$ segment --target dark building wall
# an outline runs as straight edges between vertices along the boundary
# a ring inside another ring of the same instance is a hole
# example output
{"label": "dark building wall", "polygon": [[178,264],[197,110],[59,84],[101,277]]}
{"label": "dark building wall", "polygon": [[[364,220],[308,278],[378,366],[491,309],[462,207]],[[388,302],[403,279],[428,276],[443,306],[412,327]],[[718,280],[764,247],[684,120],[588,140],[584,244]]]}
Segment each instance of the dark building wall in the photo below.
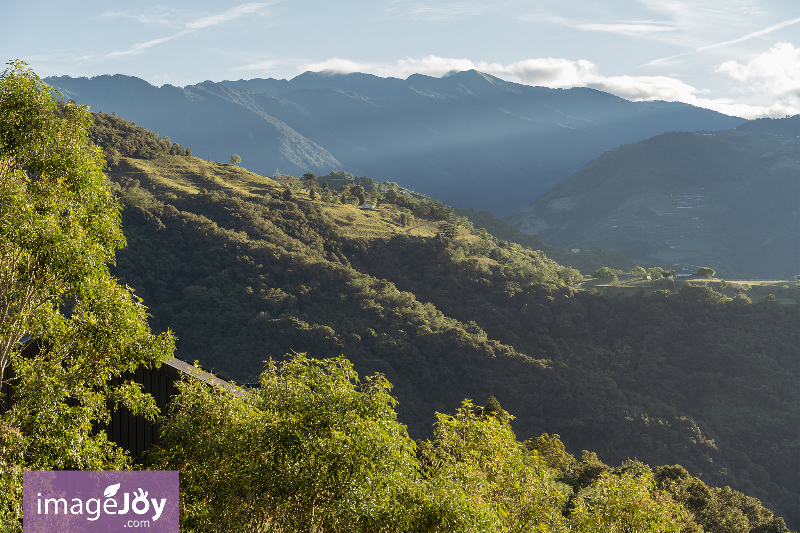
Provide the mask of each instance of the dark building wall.
{"label": "dark building wall", "polygon": [[[161,414],[167,413],[169,400],[179,392],[175,384],[187,373],[213,386],[228,388],[234,385],[207,372],[198,369],[182,360],[174,358],[155,368],[139,368],[134,372],[127,372],[110,380],[111,386],[116,386],[128,381],[140,383],[145,393],[152,395]],[[145,465],[145,452],[159,442],[159,427],[142,416],[135,416],[126,408],[122,407],[112,412],[111,421],[107,424],[98,425],[97,429],[106,431],[109,440],[114,442],[129,453],[134,464]],[[12,406],[14,376],[13,369],[9,366],[2,378],[0,405],[0,414],[5,412]],[[39,348],[31,344],[24,349],[23,355],[37,353]],[[68,399],[68,403],[76,401]]]}

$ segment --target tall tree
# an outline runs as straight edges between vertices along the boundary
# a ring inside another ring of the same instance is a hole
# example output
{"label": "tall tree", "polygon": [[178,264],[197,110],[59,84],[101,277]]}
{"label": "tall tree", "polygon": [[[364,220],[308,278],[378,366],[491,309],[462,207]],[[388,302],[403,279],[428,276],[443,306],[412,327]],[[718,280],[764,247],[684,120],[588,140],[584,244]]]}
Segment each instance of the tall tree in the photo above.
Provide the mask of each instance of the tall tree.
{"label": "tall tree", "polygon": [[[21,500],[21,469],[77,468],[82,469],[122,468],[128,460],[121,450],[107,441],[104,432],[93,432],[94,423],[109,421],[109,403],[125,405],[134,411],[153,417],[157,411],[153,400],[132,383],[111,389],[108,379],[142,365],[158,365],[172,354],[175,342],[170,332],[155,337],[149,330],[146,308],[128,287],[121,287],[109,272],[108,265],[114,261],[115,251],[126,244],[120,225],[120,208],[103,174],[102,150],[88,142],[91,114],[84,106],[57,103],[56,94],[20,61],[12,61],[0,77],[0,372],[12,367],[15,375],[13,406],[0,420],[0,524],[14,530],[14,517]],[[23,358],[22,349],[34,341],[40,348]]]}
{"label": "tall tree", "polygon": [[302,177],[305,183],[306,187],[310,189],[314,187],[317,183],[317,178],[316,174],[309,172],[310,173],[305,173]]}
{"label": "tall tree", "polygon": [[703,276],[708,278],[712,278],[716,274],[715,270],[709,267],[702,267],[697,270],[697,275],[699,276]]}
{"label": "tall tree", "polygon": [[349,362],[341,357],[316,361],[298,355],[281,365],[270,361],[261,376],[260,390],[247,395],[230,391],[213,392],[202,382],[185,379],[163,427],[163,440],[156,457],[158,467],[181,470],[181,530],[208,531],[284,531],[288,532],[419,531],[413,524],[421,510],[416,504],[421,488],[414,442],[408,437],[405,426],[397,423],[390,383],[380,374],[360,380]]}

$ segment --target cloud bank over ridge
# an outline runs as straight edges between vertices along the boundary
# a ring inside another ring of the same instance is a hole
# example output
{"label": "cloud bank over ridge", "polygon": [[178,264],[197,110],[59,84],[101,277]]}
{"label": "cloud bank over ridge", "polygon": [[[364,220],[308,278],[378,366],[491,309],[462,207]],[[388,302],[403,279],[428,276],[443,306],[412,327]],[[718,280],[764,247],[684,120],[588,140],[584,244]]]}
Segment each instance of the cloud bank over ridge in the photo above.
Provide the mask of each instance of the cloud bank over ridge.
{"label": "cloud bank over ridge", "polygon": [[[634,76],[628,75],[604,76],[592,61],[549,57],[531,59],[505,64],[471,60],[467,58],[449,58],[430,55],[417,58],[405,58],[392,63],[363,63],[341,58],[332,58],[322,62],[303,64],[299,70],[319,72],[326,71],[338,73],[363,72],[377,75],[404,78],[416,73],[434,76],[442,76],[454,71],[477,70],[505,80],[533,86],[545,86],[555,88],[588,87],[608,92],[633,101],[678,101],[745,118],[792,115],[800,112],[800,48],[795,49],[791,43],[779,43],[745,64],[741,64],[735,60],[724,62],[713,69],[716,74],[725,76],[731,93],[741,98],[708,98],[709,90],[694,87],[675,76]],[[260,64],[242,66],[237,70],[259,70]],[[765,101],[772,102],[768,105],[756,103]]]}

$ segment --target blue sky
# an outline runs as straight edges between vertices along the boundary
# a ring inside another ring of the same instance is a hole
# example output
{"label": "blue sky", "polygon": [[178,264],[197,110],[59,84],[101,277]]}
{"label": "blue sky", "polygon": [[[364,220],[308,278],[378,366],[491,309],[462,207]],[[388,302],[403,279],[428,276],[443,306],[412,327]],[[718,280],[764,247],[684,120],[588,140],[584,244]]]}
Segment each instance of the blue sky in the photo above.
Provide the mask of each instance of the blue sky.
{"label": "blue sky", "polygon": [[678,100],[747,118],[800,113],[800,3],[796,0],[645,0],[613,1],[557,0],[437,2],[394,0],[293,0],[253,3],[194,0],[159,2],[0,0],[0,51],[6,60],[19,58],[28,62],[40,76],[58,75],[87,76],[119,73],[138,76],[156,85],[167,83],[182,86],[203,81],[260,77],[291,78],[307,70],[357,71],[404,78],[415,72],[438,76],[453,70],[477,69],[514,82],[555,87],[590,86],[633,100]]}

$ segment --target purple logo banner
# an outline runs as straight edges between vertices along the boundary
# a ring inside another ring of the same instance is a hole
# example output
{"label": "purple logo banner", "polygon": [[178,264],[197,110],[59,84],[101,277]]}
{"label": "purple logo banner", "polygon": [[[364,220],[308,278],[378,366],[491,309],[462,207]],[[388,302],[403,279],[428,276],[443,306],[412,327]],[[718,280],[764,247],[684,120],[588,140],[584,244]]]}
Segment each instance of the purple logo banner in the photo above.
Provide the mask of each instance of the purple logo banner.
{"label": "purple logo banner", "polygon": [[25,471],[23,475],[23,533],[45,533],[100,532],[109,533],[120,532],[131,533],[138,529],[152,533],[177,533],[179,528],[179,477],[177,471]]}

